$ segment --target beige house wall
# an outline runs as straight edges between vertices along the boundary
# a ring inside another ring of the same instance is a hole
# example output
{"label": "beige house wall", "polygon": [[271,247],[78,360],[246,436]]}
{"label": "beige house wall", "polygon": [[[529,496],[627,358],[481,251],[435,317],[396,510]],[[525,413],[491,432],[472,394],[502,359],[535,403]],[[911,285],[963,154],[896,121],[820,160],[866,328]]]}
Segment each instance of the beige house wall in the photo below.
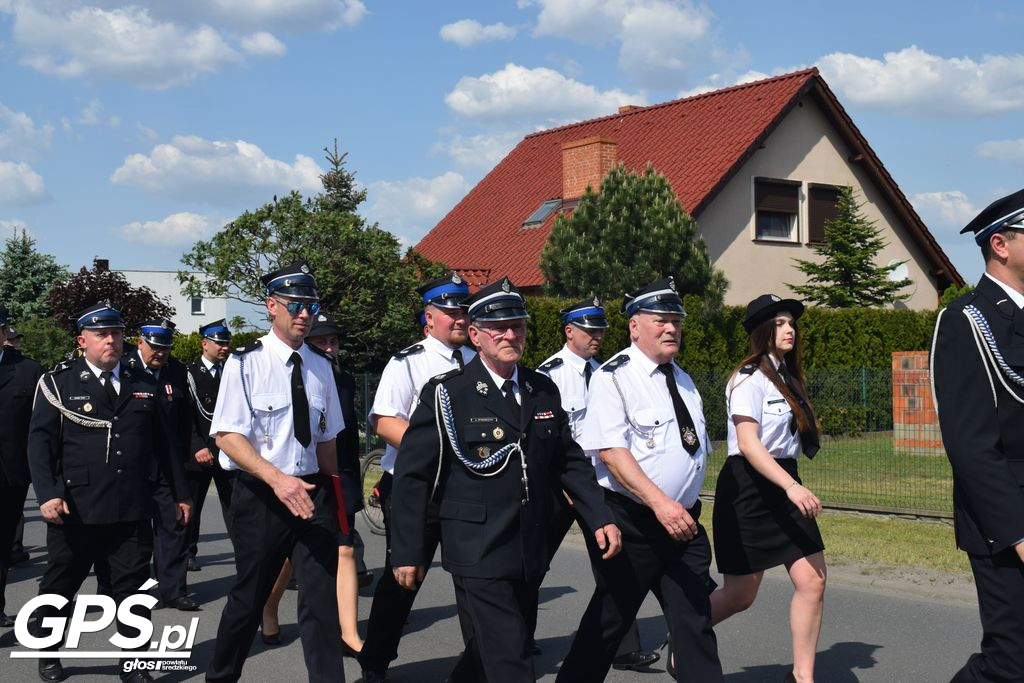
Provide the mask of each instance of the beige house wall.
{"label": "beige house wall", "polygon": [[[794,108],[700,215],[699,224],[713,262],[731,282],[726,294],[726,304],[743,305],[760,294],[770,292],[783,296],[795,296],[786,283],[803,283],[805,278],[792,259],[820,260],[807,244],[809,183],[852,186],[866,217],[876,222],[887,245],[876,259],[881,266],[893,260],[905,260],[913,284],[905,290],[905,299],[895,306],[915,309],[936,308],[938,299],[934,281],[927,274],[928,260],[896,213],[863,169],[847,161],[849,150],[814,100],[807,96]],[[800,209],[797,228],[798,240],[793,242],[755,241],[754,212],[754,177],[800,181]]]}

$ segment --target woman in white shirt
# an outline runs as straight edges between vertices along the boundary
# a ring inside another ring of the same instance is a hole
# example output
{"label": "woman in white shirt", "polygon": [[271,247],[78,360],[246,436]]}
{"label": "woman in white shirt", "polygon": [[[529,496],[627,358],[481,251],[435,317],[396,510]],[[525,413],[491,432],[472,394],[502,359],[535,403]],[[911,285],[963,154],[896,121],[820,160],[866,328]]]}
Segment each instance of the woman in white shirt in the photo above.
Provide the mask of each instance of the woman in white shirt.
{"label": "woman in white shirt", "polygon": [[719,571],[724,575],[724,585],[711,595],[712,619],[715,624],[752,605],[766,569],[784,564],[796,589],[789,609],[793,649],[793,668],[784,681],[811,682],[822,615],[826,573],[823,542],[815,520],[822,508],[819,499],[801,483],[796,466],[801,451],[812,458],[818,449],[817,425],[809,403],[801,363],[796,322],[805,307],[798,301],[765,294],[749,303],[744,324],[750,336],[749,353],[733,373],[726,388],[728,415],[728,455],[717,482],[713,518],[715,555]]}

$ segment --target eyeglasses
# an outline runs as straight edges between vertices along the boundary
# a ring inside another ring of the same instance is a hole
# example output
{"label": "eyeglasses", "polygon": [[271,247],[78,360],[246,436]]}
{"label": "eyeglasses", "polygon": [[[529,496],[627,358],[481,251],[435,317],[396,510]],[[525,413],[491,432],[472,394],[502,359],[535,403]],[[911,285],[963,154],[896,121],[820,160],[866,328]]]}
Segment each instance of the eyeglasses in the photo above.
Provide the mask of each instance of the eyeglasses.
{"label": "eyeglasses", "polygon": [[486,326],[482,325],[476,326],[480,330],[484,331],[493,338],[504,338],[510,330],[516,337],[526,336],[527,330],[527,326],[523,324],[508,326]]}
{"label": "eyeglasses", "polygon": [[310,316],[316,316],[320,309],[320,304],[316,302],[286,301],[275,298],[274,300],[283,305],[292,317],[298,317],[304,308],[309,312]]}

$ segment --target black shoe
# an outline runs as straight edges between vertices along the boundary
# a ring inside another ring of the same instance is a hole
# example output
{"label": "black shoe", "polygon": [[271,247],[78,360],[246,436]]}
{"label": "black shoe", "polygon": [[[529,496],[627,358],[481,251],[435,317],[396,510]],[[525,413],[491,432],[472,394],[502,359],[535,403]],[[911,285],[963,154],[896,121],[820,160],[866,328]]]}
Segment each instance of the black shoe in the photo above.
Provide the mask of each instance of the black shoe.
{"label": "black shoe", "polygon": [[137,670],[128,675],[121,677],[121,681],[125,683],[141,683],[154,681],[153,677],[147,671],[141,670]]}
{"label": "black shoe", "polygon": [[656,652],[637,650],[614,658],[612,664],[613,668],[617,670],[630,670],[639,671],[644,669],[655,663],[660,659],[660,655]]}
{"label": "black shoe", "polygon": [[791,670],[783,680],[783,683],[797,683],[795,676]]}
{"label": "black shoe", "polygon": [[0,627],[7,628],[13,627],[15,624],[15,619],[11,617],[4,612],[0,610]]}
{"label": "black shoe", "polygon": [[349,657],[355,659],[359,657],[360,651],[355,650],[343,640],[341,641],[342,651],[343,657]]}
{"label": "black shoe", "polygon": [[296,580],[293,576],[286,585],[286,590],[298,590],[298,585]]}
{"label": "black shoe", "polygon": [[40,680],[51,683],[62,681],[67,677],[59,659],[40,659],[38,665],[38,672]]}
{"label": "black shoe", "polygon": [[379,672],[365,669],[361,671],[363,683],[390,683],[386,672]]}
{"label": "black shoe", "polygon": [[536,640],[531,639],[531,654],[536,655],[540,655],[544,652],[537,643]]}
{"label": "black shoe", "polygon": [[195,557],[190,556],[187,561],[187,571],[192,572],[196,572],[201,571],[201,565]]}
{"label": "black shoe", "polygon": [[18,552],[12,552],[9,558],[9,566],[13,566],[27,562],[31,559],[30,555],[26,550],[22,550]]}
{"label": "black shoe", "polygon": [[170,601],[165,602],[165,607],[169,607],[183,611],[197,611],[201,609],[200,604],[194,600],[186,596],[181,596]]}
{"label": "black shoe", "polygon": [[667,649],[666,660],[666,672],[671,678],[675,679],[675,666],[671,641],[671,634],[667,634],[666,639],[660,649]]}
{"label": "black shoe", "polygon": [[371,585],[374,579],[374,575],[372,571],[367,570],[367,571],[357,573],[358,587],[361,588],[365,588]]}
{"label": "black shoe", "polygon": [[279,646],[283,643],[280,637],[280,631],[271,634],[265,633],[261,624],[260,631],[260,636],[263,643],[269,646]]}

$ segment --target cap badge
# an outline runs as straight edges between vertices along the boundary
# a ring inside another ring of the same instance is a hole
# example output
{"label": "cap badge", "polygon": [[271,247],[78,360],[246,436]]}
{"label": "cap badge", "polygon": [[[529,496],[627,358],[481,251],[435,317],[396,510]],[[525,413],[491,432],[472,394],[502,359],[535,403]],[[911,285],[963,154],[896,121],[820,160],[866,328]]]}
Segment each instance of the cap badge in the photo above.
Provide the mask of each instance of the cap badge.
{"label": "cap badge", "polygon": [[504,439],[505,434],[504,430],[500,427],[495,427],[492,432],[492,435],[494,439],[499,441]]}
{"label": "cap badge", "polygon": [[304,274],[309,274],[310,270],[308,266],[309,265],[303,264],[300,269]]}
{"label": "cap badge", "polygon": [[482,381],[478,381],[475,386],[477,393],[483,396],[487,396],[488,392],[488,385]]}
{"label": "cap badge", "polygon": [[505,293],[509,293],[511,288],[510,285],[508,278],[504,278],[502,282],[501,288]]}
{"label": "cap badge", "polygon": [[673,276],[669,276],[668,280],[669,282],[669,288],[674,292],[676,291],[676,287]]}
{"label": "cap badge", "polygon": [[599,298],[595,296],[593,300],[593,306],[596,307],[600,307],[601,303]]}
{"label": "cap badge", "polygon": [[453,273],[452,275],[451,282],[454,284],[459,285],[457,284],[462,284],[463,280],[462,279],[457,273]]}
{"label": "cap badge", "polygon": [[97,316],[92,316],[91,321],[92,323],[96,323],[99,321],[99,317]]}
{"label": "cap badge", "polygon": [[161,325],[160,326],[164,329],[169,329],[169,326],[168,321],[164,320],[165,321],[161,321]]}
{"label": "cap badge", "polygon": [[319,316],[318,314],[317,321],[320,322],[326,322],[327,318],[324,314],[320,314]]}
{"label": "cap badge", "polygon": [[777,302],[781,300],[777,295],[772,294],[771,293],[770,298],[773,302]]}
{"label": "cap badge", "polygon": [[284,280],[284,284],[286,287],[291,285],[292,283],[293,282],[289,279]]}

